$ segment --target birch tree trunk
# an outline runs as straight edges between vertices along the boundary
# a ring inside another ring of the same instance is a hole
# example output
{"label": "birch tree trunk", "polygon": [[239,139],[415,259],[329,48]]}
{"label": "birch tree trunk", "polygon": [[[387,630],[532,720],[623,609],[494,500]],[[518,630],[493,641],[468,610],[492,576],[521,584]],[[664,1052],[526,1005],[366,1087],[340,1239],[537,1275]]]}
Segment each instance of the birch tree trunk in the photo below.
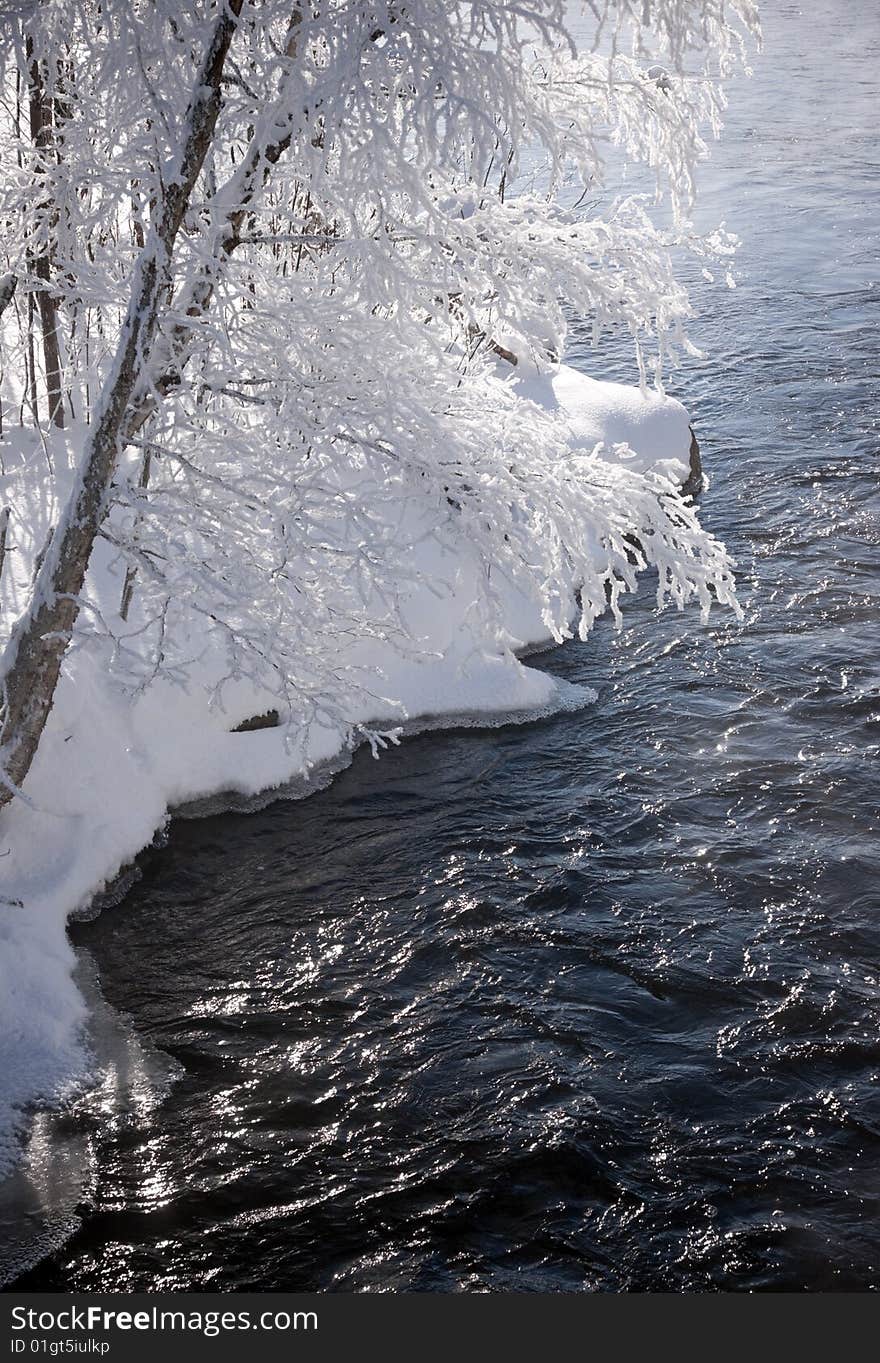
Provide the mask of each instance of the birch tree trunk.
{"label": "birch tree trunk", "polygon": [[[220,213],[213,257],[202,264],[174,307],[188,319],[198,319],[210,308],[216,284],[224,265],[241,244],[242,231],[252,200],[290,144],[291,132],[278,132],[279,124],[284,125],[284,97],[268,113],[266,122],[276,133],[267,139],[254,130],[241,163],[215,196],[218,203],[230,205]],[[148,380],[136,394],[126,427],[126,437],[132,441],[157,407],[159,397],[166,395],[179,385],[194,344],[194,328],[186,321],[179,321],[157,339]],[[292,12],[285,49],[288,59],[296,56],[298,31],[303,16],[298,4]]]}
{"label": "birch tree trunk", "polygon": [[40,567],[29,608],[16,625],[3,658],[2,723],[0,734],[0,808],[18,793],[33,760],[53,702],[62,660],[80,609],[80,597],[91,552],[106,511],[108,491],[125,433],[130,402],[147,370],[162,297],[167,289],[173,248],[197,178],[211,143],[221,105],[221,77],[244,0],[229,0],[216,23],[193,88],[175,166],[167,181],[134,273],[131,296],[114,361],[100,397],[85,445],[79,477]]}
{"label": "birch tree trunk", "polygon": [[[214,197],[218,202],[231,205],[221,213],[213,258],[202,265],[175,307],[187,319],[197,319],[209,310],[220,270],[241,244],[242,230],[252,200],[290,144],[291,132],[282,132],[265,141],[255,129],[240,166]],[[194,345],[194,328],[185,321],[179,321],[158,338],[152,358],[148,383],[135,396],[126,422],[125,439],[132,442],[155,411],[161,398],[178,386]],[[127,567],[120,603],[120,616],[127,620],[137,574],[136,564]],[[297,5],[292,12],[285,49],[288,59],[296,57],[298,32],[302,19],[301,7]],[[150,479],[150,453],[144,452],[138,486],[142,491],[148,487]],[[275,130],[284,122],[284,101],[283,96],[266,121]]]}

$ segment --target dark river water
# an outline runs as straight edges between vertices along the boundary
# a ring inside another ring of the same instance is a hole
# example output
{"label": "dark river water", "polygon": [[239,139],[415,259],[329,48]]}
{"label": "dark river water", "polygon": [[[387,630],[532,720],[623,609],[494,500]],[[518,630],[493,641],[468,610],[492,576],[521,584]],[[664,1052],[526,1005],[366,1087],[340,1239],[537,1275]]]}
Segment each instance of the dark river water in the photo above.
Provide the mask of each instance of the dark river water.
{"label": "dark river water", "polygon": [[[71,931],[111,1010],[131,1020],[99,1088],[63,1118],[43,1118],[28,1155],[42,1171],[47,1206],[80,1178],[73,1233],[19,1281],[41,1289],[619,1290],[871,1289],[880,1285],[880,849],[878,838],[880,648],[878,498],[880,150],[877,135],[880,11],[872,2],[765,4],[766,51],[751,82],[736,82],[725,137],[704,174],[703,220],[722,218],[743,237],[736,291],[699,286],[696,338],[710,356],[677,372],[671,386],[691,409],[712,481],[703,516],[737,556],[746,621],[655,612],[648,581],[618,636],[607,622],[539,663],[600,693],[594,708],[527,726],[423,735],[376,763],[365,753],[326,792],[252,813],[178,822],[123,903]],[[632,361],[616,343],[596,357],[576,343],[572,360],[596,373],[632,377]]]}

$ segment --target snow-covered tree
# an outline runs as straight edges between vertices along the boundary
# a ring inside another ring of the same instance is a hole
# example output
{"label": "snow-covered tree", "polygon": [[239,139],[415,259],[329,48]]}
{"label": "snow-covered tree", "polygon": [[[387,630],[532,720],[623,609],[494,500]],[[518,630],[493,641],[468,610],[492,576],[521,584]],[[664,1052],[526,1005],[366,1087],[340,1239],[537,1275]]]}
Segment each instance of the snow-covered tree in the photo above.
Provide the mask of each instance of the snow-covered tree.
{"label": "snow-covered tree", "polygon": [[[729,559],[669,483],[569,450],[558,420],[504,377],[552,367],[564,351],[567,316],[630,329],[644,383],[687,343],[688,298],[672,267],[677,249],[725,257],[732,244],[722,231],[701,239],[689,224],[696,166],[723,110],[723,85],[758,23],[751,0],[591,0],[583,9],[596,41],[579,51],[568,27],[579,6],[559,0],[22,0],[4,7],[0,41],[2,357],[6,405],[37,421],[40,406],[58,426],[69,416],[84,432],[79,475],[42,555],[29,604],[13,629],[3,658],[1,804],[21,787],[39,743],[68,645],[111,635],[118,672],[136,685],[185,673],[199,639],[222,640],[227,662],[212,684],[247,675],[277,697],[279,711],[297,726],[340,713],[352,643],[372,635],[406,651],[420,648],[399,607],[418,541],[469,546],[486,568],[478,611],[491,623],[498,572],[542,597],[548,632],[566,637],[572,583],[579,589],[581,634],[651,564],[659,571],[661,598],[733,601]],[[121,564],[118,609],[97,611],[88,569],[98,537],[113,546]],[[610,197],[625,162],[646,167],[651,192]]]}

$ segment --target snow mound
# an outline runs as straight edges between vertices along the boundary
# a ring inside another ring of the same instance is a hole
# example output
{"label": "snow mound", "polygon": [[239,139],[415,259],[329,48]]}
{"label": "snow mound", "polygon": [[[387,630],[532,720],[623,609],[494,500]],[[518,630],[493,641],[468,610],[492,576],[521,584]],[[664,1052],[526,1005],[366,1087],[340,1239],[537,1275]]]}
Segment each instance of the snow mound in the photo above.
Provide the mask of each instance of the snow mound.
{"label": "snow mound", "polygon": [[[681,486],[689,474],[690,423],[686,408],[675,399],[653,390],[595,380],[566,365],[561,365],[553,374],[529,377],[516,381],[519,393],[547,410],[561,413],[568,427],[572,449],[592,449],[601,443],[600,456],[610,461],[622,461],[635,473],[663,473]],[[625,453],[618,448],[625,443],[632,447]]]}

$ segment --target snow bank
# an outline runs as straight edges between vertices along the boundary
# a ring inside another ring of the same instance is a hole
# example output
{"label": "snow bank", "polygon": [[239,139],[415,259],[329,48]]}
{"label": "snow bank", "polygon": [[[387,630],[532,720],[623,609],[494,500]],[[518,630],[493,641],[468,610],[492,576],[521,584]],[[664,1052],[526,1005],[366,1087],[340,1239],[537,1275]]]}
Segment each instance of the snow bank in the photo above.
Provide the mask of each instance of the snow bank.
{"label": "snow bank", "polygon": [[[344,759],[347,740],[343,730],[314,726],[307,741],[278,728],[232,734],[235,724],[268,708],[271,698],[240,684],[219,709],[209,707],[204,686],[212,661],[204,657],[186,690],[162,680],[134,697],[113,675],[109,643],[70,651],[47,730],[26,784],[27,803],[17,799],[0,814],[0,1173],[13,1165],[28,1105],[56,1101],[88,1075],[89,1059],[84,1039],[85,1005],[73,979],[74,957],[64,928],[69,915],[84,906],[146,846],[176,805],[230,792],[243,796],[289,787]],[[453,589],[440,600],[423,586],[408,587],[404,608],[431,656],[407,659],[374,641],[358,649],[350,664],[353,678],[381,677],[382,700],[353,699],[346,718],[387,728],[445,716],[448,722],[505,722],[590,704],[594,693],[558,682],[478,633],[472,609],[479,567],[464,547],[454,558],[433,543],[420,548],[423,579],[448,581]],[[564,365],[553,376],[509,376],[522,395],[565,416],[572,448],[590,448],[603,440],[607,459],[629,458],[640,473],[655,468],[680,484],[688,474],[689,422],[684,408],[672,399],[586,378]],[[1,598],[4,635],[25,602],[34,562],[66,490],[76,432],[49,452],[57,467],[51,473],[47,452],[9,438],[0,445],[6,471],[0,482],[0,507],[11,504],[13,516]],[[513,648],[548,642],[539,607],[508,583],[499,590]],[[107,545],[97,547],[90,572],[90,595],[111,611],[119,599],[120,578]],[[626,441],[633,454],[612,448]]]}

